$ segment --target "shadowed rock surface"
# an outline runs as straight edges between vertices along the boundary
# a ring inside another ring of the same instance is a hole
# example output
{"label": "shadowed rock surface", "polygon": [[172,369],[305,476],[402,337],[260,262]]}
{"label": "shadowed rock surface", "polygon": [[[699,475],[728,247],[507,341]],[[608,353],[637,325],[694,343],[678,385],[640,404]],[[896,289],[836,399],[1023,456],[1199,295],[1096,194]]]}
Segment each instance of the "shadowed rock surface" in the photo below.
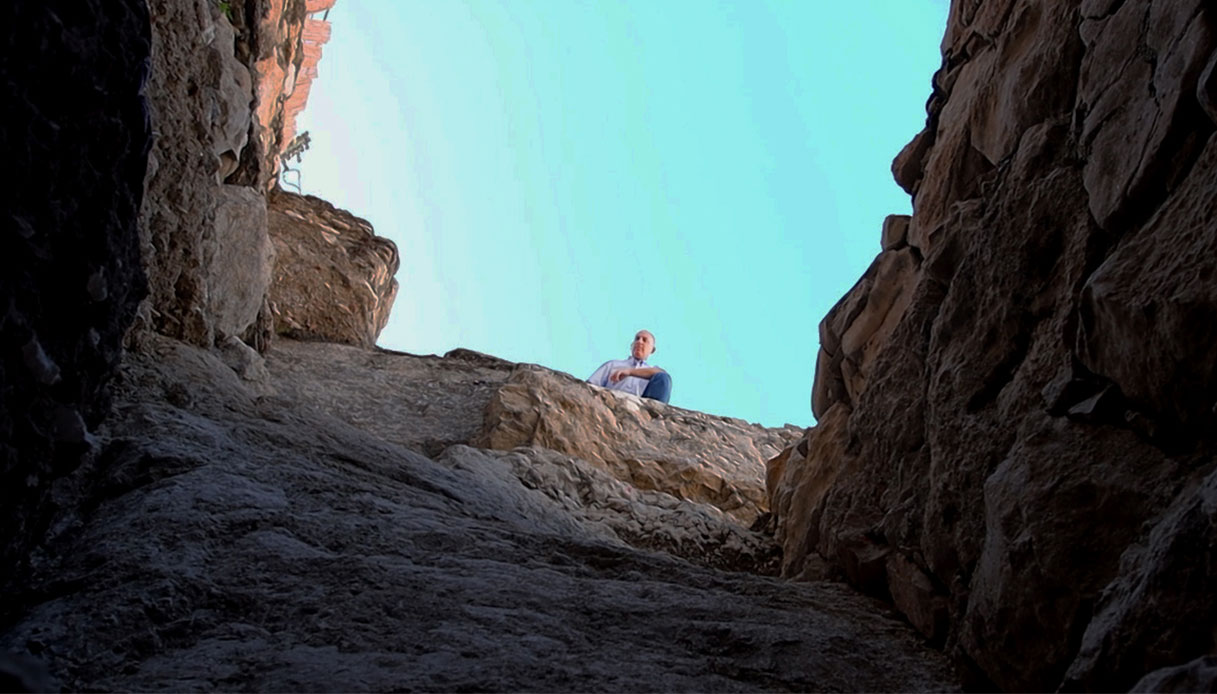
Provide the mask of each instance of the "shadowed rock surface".
{"label": "shadowed rock surface", "polygon": [[764,463],[803,434],[796,427],[766,428],[739,420],[691,411],[607,389],[593,387],[570,376],[538,367],[518,366],[488,404],[485,425],[475,441],[478,446],[504,450],[523,445],[535,445],[566,453],[602,466],[619,479],[641,489],[661,489],[690,500],[713,505],[745,524],[752,524],[767,508],[764,485]]}
{"label": "shadowed rock surface", "polygon": [[108,412],[105,385],[120,356],[121,340],[147,287],[140,263],[137,223],[150,133],[140,92],[149,52],[148,10],[142,1],[118,0],[114,2],[79,2],[72,13],[59,13],[42,3],[17,3],[7,8],[2,34],[6,55],[0,67],[0,98],[4,113],[0,148],[15,175],[4,188],[4,234],[0,260],[0,538],[0,590],[41,535],[48,511],[47,498],[52,481],[78,466],[90,448],[90,432]]}
{"label": "shadowed rock surface", "polygon": [[[874,602],[833,583],[793,585],[771,578],[710,568],[632,546],[679,547],[682,528],[731,521],[662,493],[633,490],[587,463],[541,448],[502,452],[452,445],[436,461],[281,394],[257,394],[214,356],[182,343],[158,338],[125,364],[102,458],[57,491],[80,502],[79,513],[59,517],[53,541],[33,557],[29,591],[18,596],[30,611],[0,638],[0,648],[35,652],[67,689],[454,690],[462,689],[571,691],[952,690],[952,674],[941,658]],[[378,354],[387,370],[469,379],[468,367],[400,355]],[[315,346],[298,343],[271,355],[270,371],[293,381],[300,375],[278,366]],[[698,557],[714,552],[703,538]]]}
{"label": "shadowed rock surface", "polygon": [[1216,561],[1214,429],[1217,412],[1217,148],[1213,71],[1217,56],[1217,15],[1211,2],[967,0],[953,3],[925,129],[897,156],[892,172],[914,199],[912,219],[890,218],[882,233],[881,253],[866,274],[823,320],[812,403],[819,424],[770,466],[769,485],[786,576],[837,574],[895,605],[924,634],[973,664],[997,687],[1013,690],[1126,690],[1148,673],[1217,652]]}
{"label": "shadowed rock surface", "polygon": [[[1024,690],[1211,689],[1217,618],[1217,406],[1217,190],[1217,16],[1203,0],[962,0],[953,4],[924,130],[895,158],[893,175],[914,197],[914,215],[885,221],[875,264],[823,322],[812,405],[820,424],[801,436],[598,391],[566,376],[461,350],[439,358],[274,339],[266,194],[283,143],[285,98],[303,64],[306,2],[151,0],[151,42],[143,4],[85,2],[58,16],[37,3],[16,3],[6,31],[17,56],[0,74],[11,124],[2,137],[23,177],[12,187],[0,326],[5,547],[1,571],[16,575],[0,612],[0,685],[44,689],[952,690],[951,670],[880,603],[820,579],[839,576],[897,609],[926,638],[977,669],[980,686]],[[285,244],[290,251],[323,241],[299,265],[325,301],[308,307],[304,289],[278,308],[344,316],[312,336],[372,345],[393,297],[390,250],[357,218],[305,199],[284,198],[320,233]],[[108,420],[105,388],[143,288],[140,260],[151,286]],[[777,541],[743,526],[765,508],[758,463],[764,460]],[[802,585],[758,575],[780,571]]]}

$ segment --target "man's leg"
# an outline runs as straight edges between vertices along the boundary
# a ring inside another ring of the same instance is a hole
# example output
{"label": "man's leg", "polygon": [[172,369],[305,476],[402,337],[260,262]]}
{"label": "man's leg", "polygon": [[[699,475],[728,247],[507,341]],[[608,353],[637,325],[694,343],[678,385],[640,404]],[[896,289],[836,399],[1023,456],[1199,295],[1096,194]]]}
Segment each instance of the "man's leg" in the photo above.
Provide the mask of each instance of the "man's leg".
{"label": "man's leg", "polygon": [[651,377],[641,397],[658,400],[665,403],[669,402],[671,391],[671,378],[667,372],[660,371]]}

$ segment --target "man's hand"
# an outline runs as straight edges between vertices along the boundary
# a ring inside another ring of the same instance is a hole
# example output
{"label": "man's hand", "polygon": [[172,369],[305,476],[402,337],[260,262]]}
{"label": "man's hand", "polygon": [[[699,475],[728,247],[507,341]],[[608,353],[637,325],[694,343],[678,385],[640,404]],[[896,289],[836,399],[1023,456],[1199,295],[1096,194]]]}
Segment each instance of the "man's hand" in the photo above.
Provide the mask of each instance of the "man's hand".
{"label": "man's hand", "polygon": [[621,369],[612,372],[609,377],[609,381],[612,383],[616,383],[629,376],[635,375],[634,369]]}

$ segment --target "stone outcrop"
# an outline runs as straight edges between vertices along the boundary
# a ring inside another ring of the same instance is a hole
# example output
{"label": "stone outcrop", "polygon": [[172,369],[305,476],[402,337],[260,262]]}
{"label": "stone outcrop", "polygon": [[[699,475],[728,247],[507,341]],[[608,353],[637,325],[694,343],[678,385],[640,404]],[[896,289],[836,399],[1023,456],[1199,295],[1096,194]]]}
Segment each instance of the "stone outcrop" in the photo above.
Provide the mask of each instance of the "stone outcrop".
{"label": "stone outcrop", "polygon": [[267,235],[267,194],[277,181],[281,156],[290,139],[320,57],[317,30],[307,13],[319,9],[304,0],[235,0],[223,4],[208,0],[151,0],[153,44],[151,74],[146,88],[156,138],[149,162],[141,224],[144,263],[149,277],[150,295],[142,311],[141,331],[151,330],[202,346],[227,343],[233,337],[263,350],[273,329],[269,300],[273,250]]}
{"label": "stone outcrop", "polygon": [[[486,451],[456,442],[478,431],[479,412],[516,366],[463,350],[439,359],[331,344],[277,341],[268,352],[264,383],[242,380],[212,352],[153,335],[124,365],[111,424],[101,434],[103,455],[61,487],[61,497],[77,497],[56,520],[54,537],[33,558],[26,589],[8,596],[27,610],[0,632],[0,653],[11,649],[26,671],[49,670],[57,690],[460,690],[549,691],[957,690],[951,668],[903,623],[839,583],[791,584],[741,571],[769,541],[709,506],[625,484],[592,462],[538,447]],[[428,459],[411,441],[452,442]]]}
{"label": "stone outcrop", "polygon": [[370,223],[317,198],[276,190],[270,196],[269,233],[275,247],[276,257],[273,280],[270,287],[270,311],[276,333],[300,339],[313,339],[371,347],[386,323],[399,286],[394,277],[399,265],[397,249],[391,241],[375,235]]}
{"label": "stone outcrop", "polygon": [[748,525],[769,509],[764,486],[764,463],[803,433],[795,427],[768,429],[739,420],[680,409],[663,403],[589,385],[570,376],[528,365],[517,367],[506,384],[498,389],[487,407],[485,427],[474,442],[485,448],[508,450],[520,446],[538,446],[572,455],[605,468],[616,478],[640,489],[661,489],[684,499],[710,504]]}
{"label": "stone outcrop", "polygon": [[[208,0],[152,0],[149,4],[152,20],[152,61],[146,91],[155,139],[149,158],[141,223],[143,262],[149,278],[150,296],[143,310],[145,327],[200,345],[210,346],[216,339],[215,303],[226,303],[222,297],[212,297],[213,273],[224,273],[230,268],[220,260],[220,239],[231,234],[221,226],[235,215],[217,216],[218,209],[241,198],[221,192],[223,181],[236,175],[250,139],[251,109],[255,96],[249,67],[237,58],[237,33],[217,4]],[[241,325],[232,335],[241,336],[250,325]],[[250,291],[264,294],[264,287],[250,287]],[[251,37],[242,35],[247,45]]]}
{"label": "stone outcrop", "polygon": [[[0,91],[5,123],[0,132],[0,145],[13,176],[5,187],[4,245],[0,257],[0,458],[0,590],[9,596],[8,581],[21,564],[28,548],[40,539],[47,520],[52,483],[77,467],[95,444],[90,432],[107,412],[106,384],[120,356],[121,340],[146,289],[140,264],[137,219],[150,134],[140,93],[144,65],[149,55],[148,12],[143,0],[90,1],[74,2],[72,12],[58,12],[52,3],[16,3],[7,8],[2,33],[6,54],[0,73]],[[39,685],[28,667],[3,659],[7,688]]]}
{"label": "stone outcrop", "polygon": [[892,172],[914,200],[911,219],[891,218],[883,228],[882,251],[864,277],[824,318],[812,401],[819,424],[769,466],[769,489],[787,576],[836,574],[893,603],[921,632],[973,665],[989,684],[1012,690],[1126,690],[1149,672],[1178,667],[1214,651],[1217,528],[1213,512],[1217,297],[1217,120],[1213,116],[1217,15],[1205,2],[970,0],[952,4],[940,71],[934,77],[926,128],[896,157]]}

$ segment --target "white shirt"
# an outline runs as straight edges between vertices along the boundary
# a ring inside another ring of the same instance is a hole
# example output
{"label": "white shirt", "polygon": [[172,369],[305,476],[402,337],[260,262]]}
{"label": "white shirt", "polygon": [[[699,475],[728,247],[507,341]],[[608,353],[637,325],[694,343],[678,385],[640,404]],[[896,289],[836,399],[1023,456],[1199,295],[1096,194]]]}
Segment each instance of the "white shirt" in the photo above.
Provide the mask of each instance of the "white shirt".
{"label": "white shirt", "polygon": [[643,360],[639,360],[631,357],[627,359],[611,360],[601,365],[587,380],[591,384],[625,392],[641,396],[649,383],[649,379],[628,376],[615,383],[609,382],[609,377],[612,372],[623,369],[648,367],[649,365]]}

